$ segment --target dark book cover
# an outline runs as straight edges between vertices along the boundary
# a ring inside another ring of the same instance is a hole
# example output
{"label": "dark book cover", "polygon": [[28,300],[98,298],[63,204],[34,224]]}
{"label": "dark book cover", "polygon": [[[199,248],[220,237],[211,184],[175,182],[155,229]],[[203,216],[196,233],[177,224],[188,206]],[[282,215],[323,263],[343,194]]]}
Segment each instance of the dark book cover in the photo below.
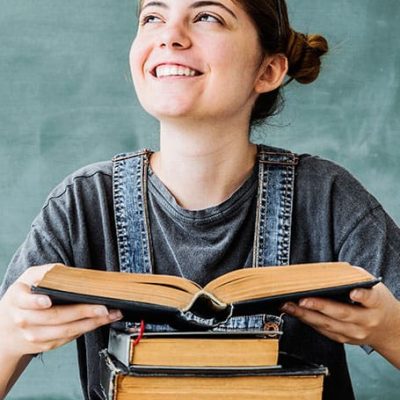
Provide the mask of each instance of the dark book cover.
{"label": "dark book cover", "polygon": [[208,377],[217,378],[256,376],[264,377],[271,376],[295,376],[299,377],[312,376],[328,376],[328,370],[326,367],[309,362],[297,357],[281,352],[279,355],[279,365],[272,367],[263,367],[231,368],[227,367],[209,368],[186,368],[144,367],[138,367],[136,366],[126,367],[104,349],[100,353],[100,361],[101,387],[103,400],[114,400],[117,386],[117,377],[122,376],[151,377],[168,377],[172,378],[183,377]]}
{"label": "dark book cover", "polygon": [[209,329],[218,325],[233,316],[246,315],[253,315],[261,313],[267,313],[274,314],[279,313],[279,306],[287,301],[296,301],[307,296],[331,298],[343,302],[350,302],[349,292],[356,288],[370,288],[382,280],[378,278],[369,281],[322,289],[318,289],[255,299],[228,304],[225,308],[216,307],[214,300],[205,293],[198,296],[189,309],[184,311],[179,309],[162,305],[108,298],[104,297],[79,294],[33,286],[32,292],[49,296],[54,304],[88,303],[106,305],[109,309],[120,309],[124,316],[124,320],[133,321],[139,321],[143,320],[147,323],[167,324],[182,329]]}

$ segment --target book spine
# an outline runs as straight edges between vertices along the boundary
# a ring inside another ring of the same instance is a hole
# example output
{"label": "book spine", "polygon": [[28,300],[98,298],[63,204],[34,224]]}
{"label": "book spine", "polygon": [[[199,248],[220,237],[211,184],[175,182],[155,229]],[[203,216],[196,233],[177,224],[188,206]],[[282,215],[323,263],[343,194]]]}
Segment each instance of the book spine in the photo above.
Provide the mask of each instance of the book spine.
{"label": "book spine", "polygon": [[101,390],[102,400],[116,400],[117,389],[116,391],[117,377],[120,375],[126,375],[126,372],[116,366],[111,359],[106,349],[100,351],[100,386]]}
{"label": "book spine", "polygon": [[128,368],[130,364],[131,354],[131,336],[126,333],[120,333],[114,330],[115,329],[110,329],[109,339],[108,344],[108,353],[112,355]]}

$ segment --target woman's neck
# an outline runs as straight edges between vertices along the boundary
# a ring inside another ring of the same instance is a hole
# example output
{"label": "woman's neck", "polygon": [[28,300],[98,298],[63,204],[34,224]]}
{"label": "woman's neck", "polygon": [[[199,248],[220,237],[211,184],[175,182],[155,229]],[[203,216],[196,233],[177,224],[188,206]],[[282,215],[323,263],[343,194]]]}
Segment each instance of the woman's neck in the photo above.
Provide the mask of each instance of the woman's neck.
{"label": "woman's neck", "polygon": [[196,210],[203,209],[220,204],[234,193],[250,175],[255,163],[257,151],[256,145],[250,143],[248,137],[248,131],[237,126],[232,128],[228,131],[225,126],[223,130],[215,124],[211,126],[201,126],[197,124],[195,129],[186,126],[182,127],[163,124],[160,131],[160,152],[155,153],[151,158],[152,169],[173,195],[181,206],[190,210]]}

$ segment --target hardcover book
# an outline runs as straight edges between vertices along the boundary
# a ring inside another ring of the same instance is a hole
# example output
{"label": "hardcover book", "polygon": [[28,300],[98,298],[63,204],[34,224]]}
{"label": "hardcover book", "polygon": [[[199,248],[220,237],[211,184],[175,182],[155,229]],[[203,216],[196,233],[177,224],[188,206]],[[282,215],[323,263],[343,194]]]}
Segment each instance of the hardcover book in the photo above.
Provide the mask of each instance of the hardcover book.
{"label": "hardcover book", "polygon": [[207,326],[216,325],[232,316],[265,313],[276,309],[283,301],[294,300],[307,296],[326,296],[349,302],[348,294],[351,289],[359,287],[370,287],[381,281],[366,271],[345,262],[330,263],[303,264],[287,266],[248,268],[238,269],[223,275],[211,281],[203,288],[194,282],[178,276],[99,271],[58,265],[49,270],[38,284],[32,287],[33,292],[49,295],[55,304],[74,303],[86,303],[103,304],[111,308],[120,309],[126,319],[133,321],[145,320],[147,322]]}
{"label": "hardcover book", "polygon": [[324,377],[329,373],[325,367],[309,363],[283,353],[279,354],[279,362],[281,366],[274,368],[269,367],[213,368],[183,368],[142,367],[134,366],[127,368],[103,349],[100,353],[101,360],[100,367],[103,400],[130,400],[134,399],[149,400],[219,400],[223,399],[236,400],[250,399],[255,400],[267,399],[282,400],[322,400]]}
{"label": "hardcover book", "polygon": [[251,366],[256,367],[277,366],[280,332],[248,331],[229,331],[219,332],[211,331],[189,332],[154,332],[144,333],[143,337],[133,334],[110,329],[108,352],[127,367],[132,366],[193,367],[247,367]]}

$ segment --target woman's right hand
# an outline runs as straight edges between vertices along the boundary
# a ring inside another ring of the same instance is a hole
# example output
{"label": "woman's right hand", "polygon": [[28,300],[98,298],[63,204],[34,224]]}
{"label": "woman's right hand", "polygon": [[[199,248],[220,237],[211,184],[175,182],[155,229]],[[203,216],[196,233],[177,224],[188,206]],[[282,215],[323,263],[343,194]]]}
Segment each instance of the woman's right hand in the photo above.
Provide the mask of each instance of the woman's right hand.
{"label": "woman's right hand", "polygon": [[22,274],[15,283],[11,285],[0,301],[0,349],[3,353],[3,358],[7,354],[14,359],[25,355],[45,352],[63,345],[94,329],[118,320],[122,318],[121,313],[117,310],[108,311],[105,306],[84,304],[66,305],[52,305],[48,296],[31,293],[31,286],[37,283],[53,265],[46,265],[37,267],[31,267]]}

